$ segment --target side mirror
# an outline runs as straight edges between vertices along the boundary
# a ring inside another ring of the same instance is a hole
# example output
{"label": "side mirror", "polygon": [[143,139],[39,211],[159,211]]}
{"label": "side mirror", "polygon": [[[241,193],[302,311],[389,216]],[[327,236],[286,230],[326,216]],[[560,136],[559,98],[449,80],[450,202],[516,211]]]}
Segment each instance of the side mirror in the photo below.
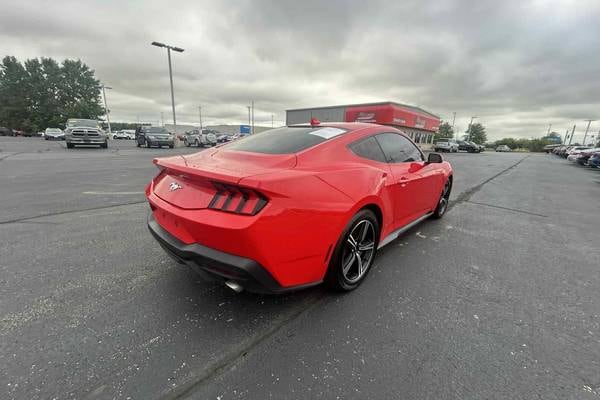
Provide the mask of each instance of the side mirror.
{"label": "side mirror", "polygon": [[443,161],[442,157],[440,154],[436,153],[429,153],[428,155],[427,162],[428,164],[435,163],[442,163]]}

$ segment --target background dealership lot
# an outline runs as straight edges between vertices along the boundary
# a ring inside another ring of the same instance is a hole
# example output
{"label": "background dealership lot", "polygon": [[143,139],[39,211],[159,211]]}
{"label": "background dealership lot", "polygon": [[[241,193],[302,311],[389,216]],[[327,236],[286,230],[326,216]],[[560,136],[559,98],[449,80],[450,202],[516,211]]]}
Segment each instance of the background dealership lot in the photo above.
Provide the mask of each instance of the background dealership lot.
{"label": "background dealership lot", "polygon": [[131,141],[113,142],[108,150],[82,149],[66,152],[63,142],[48,142],[32,138],[1,137],[0,154],[0,240],[2,244],[0,306],[0,387],[6,398],[168,398],[183,394],[195,398],[281,398],[281,392],[292,398],[494,398],[596,398],[600,391],[599,302],[597,219],[600,171],[583,169],[551,155],[517,153],[447,154],[456,172],[452,208],[442,221],[430,221],[413,229],[380,253],[373,271],[361,288],[347,295],[334,295],[319,288],[285,296],[236,295],[225,287],[201,282],[192,272],[175,264],[152,240],[144,223],[148,210],[141,191],[154,172],[152,157],[198,151],[194,149],[137,149]]}

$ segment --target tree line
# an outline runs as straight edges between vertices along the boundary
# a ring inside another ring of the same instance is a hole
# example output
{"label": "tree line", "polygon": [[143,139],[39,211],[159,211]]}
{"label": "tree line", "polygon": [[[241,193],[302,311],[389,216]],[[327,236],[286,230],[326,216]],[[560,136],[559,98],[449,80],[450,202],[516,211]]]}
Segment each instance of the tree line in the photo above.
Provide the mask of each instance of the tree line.
{"label": "tree line", "polygon": [[[474,123],[467,129],[462,136],[462,140],[468,140],[478,144],[485,144],[487,141],[487,135],[484,126],[480,123]],[[440,124],[438,131],[435,136],[434,140],[454,138],[455,136],[454,128],[447,122],[444,122]]]}
{"label": "tree line", "polygon": [[[522,149],[534,152],[542,152],[545,145],[561,143],[561,136],[554,132],[541,138],[504,138],[488,144],[484,125],[478,123],[472,124],[469,133],[469,128],[465,131],[462,140],[469,140],[479,144],[485,144],[494,148],[500,145],[506,145],[512,149]],[[447,122],[443,122],[440,126],[434,140],[440,140],[444,139],[455,138],[455,133],[453,127]]]}
{"label": "tree line", "polygon": [[60,63],[51,58],[34,58],[21,62],[12,56],[5,56],[0,65],[0,126],[32,132],[36,132],[51,127],[63,127],[68,118],[98,119],[104,112],[101,101],[101,86],[94,73],[88,66],[79,60],[65,60]]}

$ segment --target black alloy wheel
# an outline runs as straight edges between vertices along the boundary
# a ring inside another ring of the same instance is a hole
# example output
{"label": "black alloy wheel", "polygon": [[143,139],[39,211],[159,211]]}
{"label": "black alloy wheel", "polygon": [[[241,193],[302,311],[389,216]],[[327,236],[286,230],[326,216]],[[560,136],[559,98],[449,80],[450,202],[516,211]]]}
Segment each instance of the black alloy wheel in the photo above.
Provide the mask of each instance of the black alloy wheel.
{"label": "black alloy wheel", "polygon": [[450,178],[448,178],[444,186],[439,200],[436,208],[432,216],[433,218],[437,219],[442,218],[447,210],[449,203],[449,199],[451,191],[452,186],[452,182]]}
{"label": "black alloy wheel", "polygon": [[379,224],[375,216],[372,211],[365,209],[355,215],[349,223],[344,231],[337,244],[330,262],[326,280],[330,287],[342,291],[349,291],[354,289],[360,285],[368,273],[375,257],[376,252],[379,239]]}

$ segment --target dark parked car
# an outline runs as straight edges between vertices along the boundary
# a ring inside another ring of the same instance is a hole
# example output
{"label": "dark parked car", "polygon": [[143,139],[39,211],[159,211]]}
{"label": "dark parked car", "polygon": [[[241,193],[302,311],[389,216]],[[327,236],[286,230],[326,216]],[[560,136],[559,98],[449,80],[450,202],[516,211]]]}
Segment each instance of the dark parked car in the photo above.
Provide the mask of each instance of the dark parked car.
{"label": "dark parked car", "polygon": [[137,146],[140,147],[144,145],[149,148],[155,146],[159,147],[166,146],[170,148],[174,148],[174,135],[170,134],[164,127],[145,127],[140,130],[136,131]]}
{"label": "dark parked car", "polygon": [[481,151],[478,145],[472,142],[466,141],[458,141],[458,146],[459,144],[458,150],[461,151],[466,151],[470,153],[478,153]]}
{"label": "dark parked car", "polygon": [[0,136],[15,136],[15,134],[13,130],[9,128],[4,127],[0,127]]}
{"label": "dark parked car", "polygon": [[600,168],[600,152],[596,152],[589,158],[588,163],[589,166],[595,168]]}

